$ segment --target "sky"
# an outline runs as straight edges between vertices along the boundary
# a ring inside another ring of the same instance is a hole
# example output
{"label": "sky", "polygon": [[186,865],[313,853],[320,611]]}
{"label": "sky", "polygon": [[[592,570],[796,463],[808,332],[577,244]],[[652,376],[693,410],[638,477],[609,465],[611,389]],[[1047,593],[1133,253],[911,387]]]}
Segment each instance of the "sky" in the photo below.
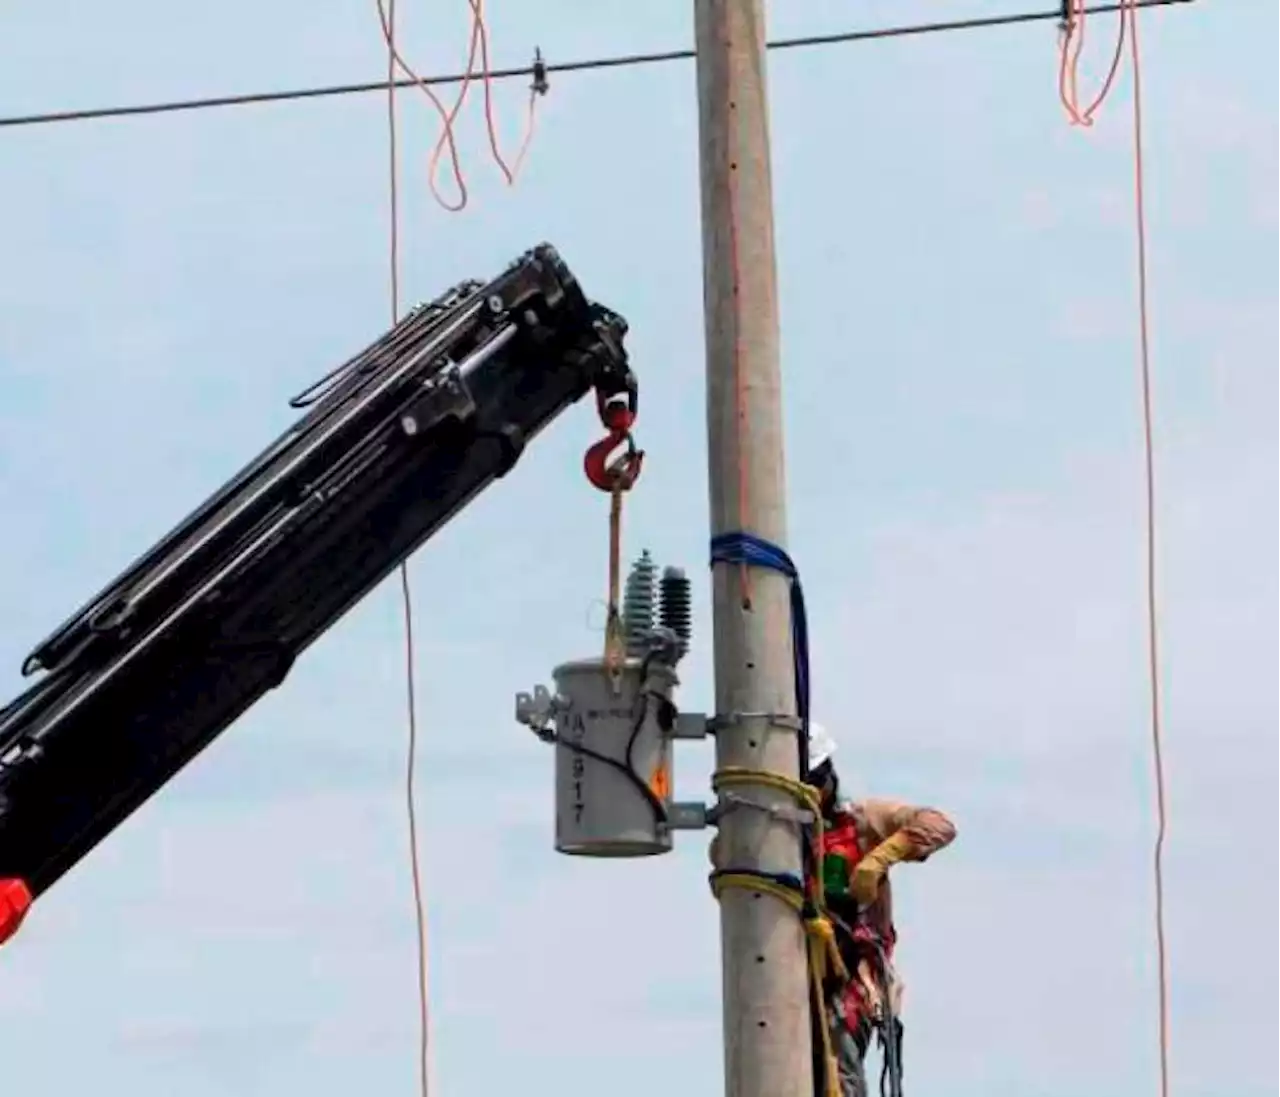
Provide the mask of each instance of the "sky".
{"label": "sky", "polygon": [[[788,544],[804,576],[811,624],[815,715],[835,733],[851,790],[937,805],[956,819],[958,841],[926,865],[896,870],[910,1093],[978,1097],[1134,1097],[1157,1092],[1151,853],[1154,823],[1145,667],[1141,464],[1128,76],[1087,134],[1067,126],[1056,97],[1055,28],[1044,24],[775,54],[769,60],[787,448]],[[388,326],[386,102],[379,94],[151,118],[0,130],[0,690],[16,693],[25,652],[289,423],[288,397]],[[192,1097],[416,1093],[416,973],[403,786],[406,735],[399,591],[384,584],[307,653],[291,676],[45,896],[0,958],[0,1053],[7,1092],[50,1097],[86,1091]],[[1167,867],[1176,1097],[1275,1095],[1277,816],[1277,7],[1204,0],[1142,17],[1170,832]],[[706,834],[683,834],[668,857],[610,864],[553,852],[551,753],[513,720],[513,695],[599,647],[606,550],[606,504],[580,477],[580,455],[599,430],[584,402],[413,559],[422,732],[420,767],[436,1097],[506,1091],[563,1096],[721,1093],[718,917],[706,884]],[[711,705],[695,70],[686,63],[553,78],[524,174],[508,188],[487,153],[478,96],[459,127],[472,204],[456,216],[434,206],[424,180],[436,122],[418,97],[404,97],[405,294],[421,301],[464,278],[486,278],[537,241],[555,242],[591,294],[626,315],[643,392],[638,434],[650,456],[626,515],[626,555],[644,548],[695,576],[696,636],[680,698],[694,712]],[[0,20],[0,115],[379,78],[385,68],[373,2],[43,3],[7,4]],[[690,4],[490,0],[495,63],[523,65],[538,44],[550,62],[689,45]],[[774,3],[776,36],[1016,10],[1004,3]],[[422,71],[456,71],[466,58],[466,4],[401,2],[404,49]],[[710,750],[680,745],[676,791],[707,798]],[[508,151],[518,138],[524,89],[505,84],[497,105]],[[1094,76],[1112,41],[1110,22],[1090,23]]]}

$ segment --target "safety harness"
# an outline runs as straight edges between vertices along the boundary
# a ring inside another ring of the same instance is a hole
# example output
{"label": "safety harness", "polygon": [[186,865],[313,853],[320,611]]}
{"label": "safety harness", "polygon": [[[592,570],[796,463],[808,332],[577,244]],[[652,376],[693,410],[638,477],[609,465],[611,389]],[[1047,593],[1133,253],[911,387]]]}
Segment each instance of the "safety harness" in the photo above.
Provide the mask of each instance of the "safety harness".
{"label": "safety harness", "polygon": [[[816,988],[815,995],[838,994],[840,1021],[855,1039],[859,1038],[864,1021],[877,1035],[882,1055],[880,1090],[882,1097],[902,1097],[902,1027],[894,1006],[896,980],[892,966],[892,952],[897,939],[893,926],[881,927],[872,925],[867,910],[854,910],[848,921],[837,912],[847,898],[853,870],[867,852],[856,812],[841,806],[816,837],[817,863],[813,865],[814,888],[824,895],[847,974],[842,985]],[[820,1093],[832,1091],[829,1080]]]}
{"label": "safety harness", "polygon": [[[881,1097],[901,1097],[901,1025],[893,1011],[892,928],[887,941],[867,920],[864,911],[847,920],[831,910],[829,898],[846,899],[852,868],[861,858],[861,844],[854,817],[842,810],[830,824],[823,817],[818,792],[807,784],[775,774],[745,768],[725,767],[713,774],[712,785],[718,794],[738,786],[765,786],[792,796],[813,821],[803,827],[804,880],[785,874],[769,874],[743,868],[715,869],[708,878],[714,895],[720,896],[727,888],[738,888],[771,895],[795,909],[804,924],[808,941],[811,1011],[814,1019],[815,1097],[841,1097],[836,1050],[833,1045],[829,1003],[836,1002],[838,1014],[852,1036],[859,1038],[862,1020],[878,1033],[884,1061],[880,1082]],[[879,1008],[872,1008],[864,978],[871,980]],[[851,970],[845,959],[846,951],[855,964]]]}

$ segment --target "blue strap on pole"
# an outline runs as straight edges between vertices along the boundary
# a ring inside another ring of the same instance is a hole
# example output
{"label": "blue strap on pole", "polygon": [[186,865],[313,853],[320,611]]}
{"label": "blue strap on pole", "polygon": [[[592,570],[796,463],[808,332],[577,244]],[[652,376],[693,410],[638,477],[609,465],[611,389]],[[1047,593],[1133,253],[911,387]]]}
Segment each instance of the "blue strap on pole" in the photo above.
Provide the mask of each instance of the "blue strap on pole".
{"label": "blue strap on pole", "polygon": [[796,691],[796,706],[801,725],[799,741],[800,778],[804,780],[808,771],[809,745],[808,741],[810,696],[809,662],[806,607],[798,570],[790,557],[782,548],[752,534],[737,531],[724,533],[713,537],[710,544],[712,565],[723,563],[764,568],[780,573],[790,580],[791,625]]}

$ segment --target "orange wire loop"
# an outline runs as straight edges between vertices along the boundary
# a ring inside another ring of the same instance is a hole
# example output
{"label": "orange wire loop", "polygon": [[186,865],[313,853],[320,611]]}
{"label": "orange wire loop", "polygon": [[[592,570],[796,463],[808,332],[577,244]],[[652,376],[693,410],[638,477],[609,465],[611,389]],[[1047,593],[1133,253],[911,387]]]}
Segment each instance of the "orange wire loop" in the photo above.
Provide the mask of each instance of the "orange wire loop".
{"label": "orange wire loop", "polygon": [[492,71],[489,55],[489,32],[483,9],[483,0],[468,0],[472,15],[473,33],[478,33],[481,59],[481,77],[483,89],[486,129],[492,157],[504,176],[508,185],[513,185],[526,158],[536,125],[536,105],[538,97],[546,91],[545,77],[536,79],[529,92],[523,135],[513,165],[508,165],[499,147],[493,106]]}
{"label": "orange wire loop", "polygon": [[1067,16],[1061,39],[1058,87],[1059,97],[1072,125],[1091,127],[1096,113],[1113,89],[1123,58],[1126,35],[1126,24],[1131,13],[1123,7],[1119,13],[1117,40],[1107,73],[1097,95],[1086,107],[1080,107],[1079,90],[1079,68],[1085,42],[1087,11],[1085,0],[1067,0]]}
{"label": "orange wire loop", "polygon": [[[398,69],[422,91],[442,121],[442,132],[433,149],[428,168],[428,185],[435,200],[448,212],[461,212],[468,204],[469,194],[457,146],[454,124],[465,102],[474,76],[475,63],[482,30],[473,22],[467,64],[452,108],[447,109],[427,81],[404,59],[397,46],[391,14],[394,10],[394,0],[376,0],[380,25],[392,66]],[[451,201],[441,194],[437,184],[440,160],[447,147],[452,171],[458,193],[457,201]]]}

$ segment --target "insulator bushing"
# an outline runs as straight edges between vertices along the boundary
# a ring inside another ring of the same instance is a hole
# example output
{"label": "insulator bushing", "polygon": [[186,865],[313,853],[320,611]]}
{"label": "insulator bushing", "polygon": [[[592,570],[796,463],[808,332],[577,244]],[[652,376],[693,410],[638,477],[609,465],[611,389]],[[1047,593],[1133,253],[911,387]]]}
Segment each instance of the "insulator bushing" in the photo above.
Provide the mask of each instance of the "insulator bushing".
{"label": "insulator bushing", "polygon": [[682,569],[669,567],[664,570],[660,585],[660,625],[674,632],[679,642],[679,653],[682,658],[687,652],[691,641],[692,609],[691,583]]}
{"label": "insulator bushing", "polygon": [[622,612],[627,654],[633,657],[640,657],[644,654],[654,627],[657,602],[657,567],[646,549],[633,564],[625,584]]}

